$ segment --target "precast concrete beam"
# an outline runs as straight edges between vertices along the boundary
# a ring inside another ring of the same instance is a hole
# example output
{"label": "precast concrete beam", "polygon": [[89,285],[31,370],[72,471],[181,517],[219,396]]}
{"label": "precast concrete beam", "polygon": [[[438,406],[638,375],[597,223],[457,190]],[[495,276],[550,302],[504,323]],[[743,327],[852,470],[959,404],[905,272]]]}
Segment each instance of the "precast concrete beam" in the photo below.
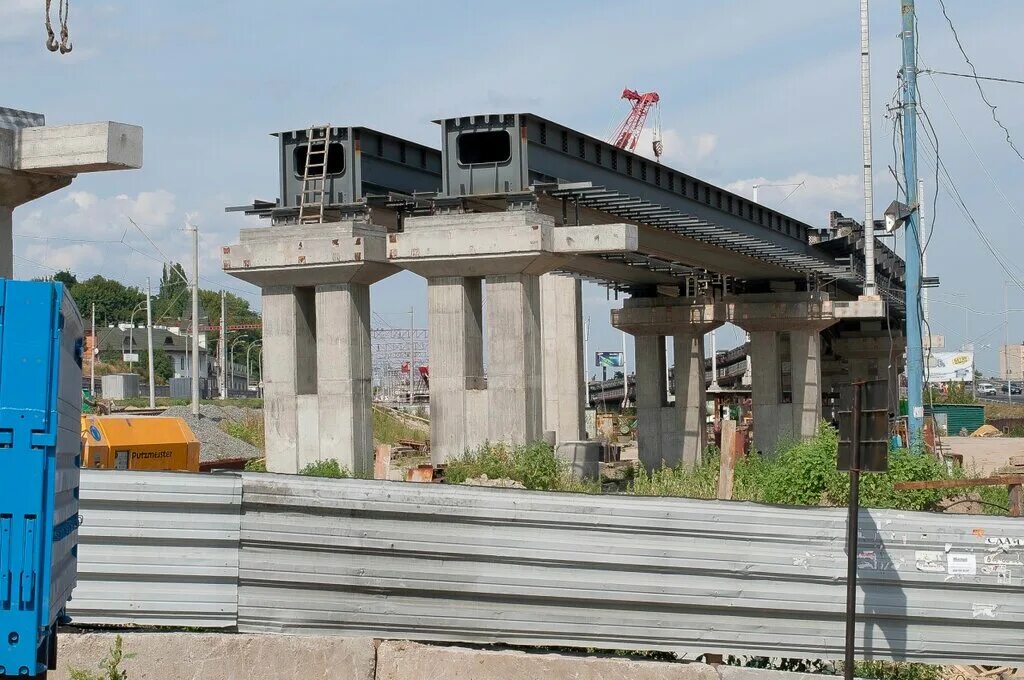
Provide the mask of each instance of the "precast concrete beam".
{"label": "precast concrete beam", "polygon": [[583,351],[582,286],[579,280],[569,276],[547,274],[540,277],[542,318],[541,323],[543,358],[544,423],[543,430],[555,432],[556,442],[583,440],[584,436],[583,408],[585,387],[582,374],[584,362]]}
{"label": "precast concrete beam", "polygon": [[227,274],[262,287],[283,285],[302,286],[351,283],[369,285],[396,273],[398,268],[388,263],[386,255],[386,228],[361,221],[342,221],[331,223],[241,229],[239,243],[222,247],[223,269]]}
{"label": "precast concrete beam", "polygon": [[723,324],[724,308],[712,298],[672,298],[659,296],[657,297],[632,297],[625,300],[622,308],[611,311],[611,322],[614,327],[632,335],[657,335],[670,336],[680,332],[695,334],[709,332]]}

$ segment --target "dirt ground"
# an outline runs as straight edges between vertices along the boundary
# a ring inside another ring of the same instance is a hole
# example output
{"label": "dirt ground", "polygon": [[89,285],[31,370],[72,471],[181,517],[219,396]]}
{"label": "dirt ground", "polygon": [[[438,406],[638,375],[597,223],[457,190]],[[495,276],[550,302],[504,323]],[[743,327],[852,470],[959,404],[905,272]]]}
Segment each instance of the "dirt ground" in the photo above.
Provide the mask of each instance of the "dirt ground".
{"label": "dirt ground", "polygon": [[963,455],[965,469],[974,469],[978,474],[987,475],[1008,464],[1009,456],[1024,455],[1024,438],[998,437],[992,438],[944,437],[942,441],[949,447],[949,453]]}

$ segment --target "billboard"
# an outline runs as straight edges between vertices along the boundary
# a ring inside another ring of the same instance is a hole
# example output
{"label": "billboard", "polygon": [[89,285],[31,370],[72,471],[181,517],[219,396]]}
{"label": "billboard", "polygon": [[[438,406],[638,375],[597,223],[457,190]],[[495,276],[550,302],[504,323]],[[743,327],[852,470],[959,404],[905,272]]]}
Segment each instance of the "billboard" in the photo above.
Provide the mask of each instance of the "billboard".
{"label": "billboard", "polygon": [[974,352],[934,352],[927,356],[927,370],[926,375],[929,382],[937,383],[942,382],[972,382],[974,373]]}
{"label": "billboard", "polygon": [[621,368],[624,364],[624,359],[622,351],[614,351],[610,352],[595,352],[595,366],[607,368]]}

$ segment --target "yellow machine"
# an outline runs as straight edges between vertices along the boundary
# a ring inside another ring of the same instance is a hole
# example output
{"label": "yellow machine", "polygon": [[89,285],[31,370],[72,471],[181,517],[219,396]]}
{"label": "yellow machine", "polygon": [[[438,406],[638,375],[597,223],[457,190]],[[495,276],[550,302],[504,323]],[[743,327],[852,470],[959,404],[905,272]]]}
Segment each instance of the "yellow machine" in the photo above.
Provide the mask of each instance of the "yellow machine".
{"label": "yellow machine", "polygon": [[83,469],[106,469],[156,471],[179,471],[198,472],[200,463],[200,444],[186,422],[180,418],[168,417],[142,416],[94,415],[82,414]]}

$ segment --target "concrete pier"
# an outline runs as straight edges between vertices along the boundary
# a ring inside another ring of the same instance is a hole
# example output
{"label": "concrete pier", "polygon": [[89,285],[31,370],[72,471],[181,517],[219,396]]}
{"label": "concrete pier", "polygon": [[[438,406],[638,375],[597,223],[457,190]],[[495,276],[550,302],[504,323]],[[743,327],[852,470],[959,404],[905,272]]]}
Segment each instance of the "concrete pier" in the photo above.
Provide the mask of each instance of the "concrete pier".
{"label": "concrete pier", "polygon": [[241,230],[240,243],[222,248],[225,272],[261,287],[263,295],[263,327],[265,360],[263,367],[267,469],[272,472],[295,473],[312,463],[333,459],[356,475],[368,474],[373,468],[372,367],[370,332],[370,285],[398,270],[386,263],[386,228],[366,222],[347,221],[331,223]]}
{"label": "concrete pier", "polygon": [[577,278],[553,274],[540,276],[542,317],[541,322],[543,362],[544,421],[543,430],[555,432],[556,441],[571,441],[584,439],[584,418],[585,385],[583,381],[583,330],[581,282]]}
{"label": "concrete pier", "polygon": [[536,441],[542,439],[543,407],[540,313],[540,284],[538,276],[529,274],[506,274],[486,278],[488,367],[487,376],[488,411],[488,437],[490,441],[518,444]]}
{"label": "concrete pier", "polygon": [[483,355],[482,279],[478,277],[450,277],[428,278],[428,325],[429,347],[432,461],[439,463],[477,447],[487,439],[487,385],[484,376]]}
{"label": "concrete pier", "polygon": [[677,457],[679,432],[672,417],[674,409],[668,405],[666,365],[666,341],[663,335],[635,335],[636,370],[636,406],[638,426],[637,435],[638,454],[642,465],[649,471],[667,465],[671,466]]}
{"label": "concrete pier", "polygon": [[681,333],[673,336],[675,368],[675,407],[677,420],[681,427],[681,462],[691,466],[701,461],[707,446],[707,398],[704,365],[704,333]]}

